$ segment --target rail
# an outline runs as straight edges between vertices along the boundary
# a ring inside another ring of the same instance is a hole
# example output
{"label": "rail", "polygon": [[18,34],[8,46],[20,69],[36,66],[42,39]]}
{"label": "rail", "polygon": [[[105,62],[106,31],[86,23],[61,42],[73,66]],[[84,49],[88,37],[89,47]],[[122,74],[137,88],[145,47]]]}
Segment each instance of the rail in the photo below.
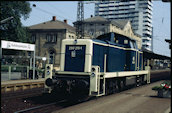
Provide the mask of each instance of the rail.
{"label": "rail", "polygon": [[31,111],[38,109],[40,109],[44,107],[48,107],[49,106],[61,103],[66,102],[66,100],[62,100],[58,102],[55,102],[48,104],[38,106],[25,109],[14,112],[15,113],[21,113]]}

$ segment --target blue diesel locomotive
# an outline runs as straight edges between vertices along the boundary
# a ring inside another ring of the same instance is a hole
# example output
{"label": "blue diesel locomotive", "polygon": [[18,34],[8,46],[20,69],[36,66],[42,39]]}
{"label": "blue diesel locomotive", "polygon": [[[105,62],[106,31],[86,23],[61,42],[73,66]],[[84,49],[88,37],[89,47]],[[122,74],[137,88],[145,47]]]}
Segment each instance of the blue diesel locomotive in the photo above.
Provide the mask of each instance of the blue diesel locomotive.
{"label": "blue diesel locomotive", "polygon": [[62,42],[61,54],[60,71],[55,72],[53,76],[49,78],[45,81],[46,86],[52,91],[57,93],[61,93],[69,95],[73,98],[75,97],[90,96],[99,96],[113,93],[123,89],[129,85],[139,85],[146,82],[149,83],[150,77],[149,68],[143,66],[143,55],[142,51],[138,49],[136,41],[128,37],[115,33],[111,32],[100,36],[95,39],[64,39]]}

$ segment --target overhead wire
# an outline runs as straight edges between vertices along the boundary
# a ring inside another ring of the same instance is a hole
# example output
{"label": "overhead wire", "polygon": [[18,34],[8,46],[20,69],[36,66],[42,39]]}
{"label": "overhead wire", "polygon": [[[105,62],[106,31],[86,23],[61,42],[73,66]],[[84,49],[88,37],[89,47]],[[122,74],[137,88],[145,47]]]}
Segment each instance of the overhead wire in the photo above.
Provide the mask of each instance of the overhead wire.
{"label": "overhead wire", "polygon": [[[44,21],[44,19],[32,13],[33,17],[32,15],[32,18],[37,18],[35,19],[40,21],[40,20]],[[33,21],[33,20],[32,19],[32,21]]]}
{"label": "overhead wire", "polygon": [[86,7],[86,9],[87,9],[94,12],[92,9],[85,5],[84,7]]}
{"label": "overhead wire", "polygon": [[165,38],[164,41],[158,38],[155,37],[171,37],[169,36],[153,36],[153,41],[154,39],[160,41],[161,42],[165,42]]}
{"label": "overhead wire", "polygon": [[[65,14],[66,13],[60,10],[60,9],[55,6],[54,5],[54,4],[47,3],[50,5],[48,6],[50,6],[61,13],[61,14]],[[73,21],[75,20],[69,19],[67,19]]]}
{"label": "overhead wire", "polygon": [[36,6],[35,9],[39,10],[49,15],[53,16],[57,16],[64,19],[68,19],[70,21],[74,21],[68,18],[66,18],[64,17],[51,12],[47,11]]}
{"label": "overhead wire", "polygon": [[168,46],[169,45],[165,44],[165,40],[164,42],[157,40],[157,41],[161,42],[161,46],[165,47],[163,48],[168,48]]}

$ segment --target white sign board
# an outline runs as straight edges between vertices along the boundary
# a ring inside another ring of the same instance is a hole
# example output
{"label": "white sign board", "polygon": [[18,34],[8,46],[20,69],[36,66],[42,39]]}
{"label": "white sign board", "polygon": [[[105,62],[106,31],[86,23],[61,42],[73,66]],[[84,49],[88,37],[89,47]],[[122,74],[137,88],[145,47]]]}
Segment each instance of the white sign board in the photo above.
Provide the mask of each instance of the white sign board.
{"label": "white sign board", "polygon": [[35,45],[34,44],[22,43],[18,42],[8,41],[1,40],[1,47],[5,49],[9,49],[22,50],[31,51],[35,51]]}
{"label": "white sign board", "polygon": [[1,57],[2,55],[2,48],[7,49],[23,50],[28,51],[33,51],[34,52],[33,67],[33,79],[35,79],[35,45],[33,44],[24,43],[9,41],[1,40]]}

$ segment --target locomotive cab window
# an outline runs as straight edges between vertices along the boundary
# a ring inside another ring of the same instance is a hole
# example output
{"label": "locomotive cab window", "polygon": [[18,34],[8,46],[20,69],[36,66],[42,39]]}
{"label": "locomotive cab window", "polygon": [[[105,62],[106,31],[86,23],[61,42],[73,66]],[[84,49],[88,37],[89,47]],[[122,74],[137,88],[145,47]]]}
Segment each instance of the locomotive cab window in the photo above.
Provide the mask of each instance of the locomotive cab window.
{"label": "locomotive cab window", "polygon": [[136,41],[132,40],[131,39],[130,44],[131,48],[137,49]]}
{"label": "locomotive cab window", "polygon": [[131,49],[132,48],[136,49],[136,42],[132,40],[130,42]]}
{"label": "locomotive cab window", "polygon": [[124,44],[128,44],[128,40],[124,40]]}
{"label": "locomotive cab window", "polygon": [[114,41],[115,43],[119,43],[119,41],[117,37],[114,37]]}

